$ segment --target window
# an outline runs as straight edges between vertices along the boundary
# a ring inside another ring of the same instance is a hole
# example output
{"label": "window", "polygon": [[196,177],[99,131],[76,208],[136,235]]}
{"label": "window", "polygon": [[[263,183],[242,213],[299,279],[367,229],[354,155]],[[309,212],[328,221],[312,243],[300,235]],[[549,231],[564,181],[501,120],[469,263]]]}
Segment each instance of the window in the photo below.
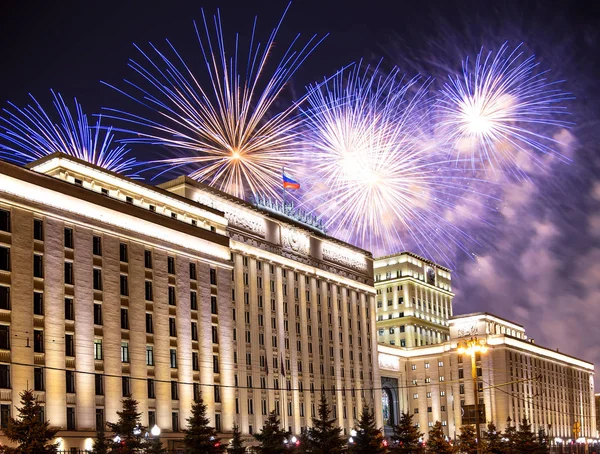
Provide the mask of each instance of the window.
{"label": "window", "polygon": [[198,309],[197,298],[197,292],[193,291],[191,291],[190,294],[190,309],[192,310],[196,310]]}
{"label": "window", "polygon": [[214,355],[213,356],[213,372],[215,373],[219,373],[219,360],[218,356]]}
{"label": "window", "polygon": [[11,230],[10,213],[10,211],[2,209],[0,209],[0,231],[10,232]]}
{"label": "window", "polygon": [[425,362],[425,369],[429,369],[430,368],[430,364],[429,362]]}
{"label": "window", "polygon": [[123,243],[120,243],[119,251],[120,253],[120,262],[128,262],[128,248],[127,244]]}
{"label": "window", "polygon": [[39,278],[43,278],[44,276],[43,261],[43,256],[38,254],[34,254],[33,273],[34,277]]}
{"label": "window", "polygon": [[34,390],[37,391],[44,391],[44,372],[43,368],[39,367],[35,367],[37,368],[34,368]]}
{"label": "window", "polygon": [[93,236],[93,255],[100,256],[102,255],[102,240],[100,236]]}
{"label": "window", "polygon": [[11,307],[10,302],[10,287],[4,286],[0,286],[0,309],[9,310],[10,310]]}
{"label": "window", "polygon": [[73,407],[67,407],[67,430],[76,430],[75,412],[75,408]]}
{"label": "window", "polygon": [[439,367],[443,367],[444,365],[443,361],[439,361],[438,364]]}
{"label": "window", "polygon": [[103,324],[102,313],[102,305],[99,303],[94,303],[94,324],[97,325],[101,325]]}
{"label": "window", "polygon": [[73,249],[74,248],[73,229],[71,228],[65,228],[64,231],[64,247],[67,248]]}
{"label": "window", "polygon": [[439,382],[443,382],[445,381],[445,377],[443,376],[439,376]]}
{"label": "window", "polygon": [[[198,339],[198,335],[197,322],[191,322],[191,337],[193,341],[197,341]],[[213,329],[215,328],[217,327],[213,327]],[[213,341],[214,343],[214,340]]]}
{"label": "window", "polygon": [[73,298],[65,298],[64,302],[65,306],[65,320],[74,320],[74,311]]}
{"label": "window", "polygon": [[153,379],[147,379],[147,397],[152,399],[155,398],[155,383]]}
{"label": "window", "polygon": [[179,416],[178,412],[172,412],[172,431],[175,432],[179,432]]}
{"label": "window", "polygon": [[68,356],[73,357],[75,356],[74,341],[74,335],[72,334],[66,334],[65,337],[65,355]]}
{"label": "window", "polygon": [[175,287],[171,286],[169,286],[168,289],[168,297],[169,305],[175,306],[176,304],[176,294]]}
{"label": "window", "polygon": [[122,342],[121,345],[121,361],[124,363],[129,363],[129,343],[127,342]]}
{"label": "window", "polygon": [[463,379],[464,377],[464,373],[463,369],[458,369],[458,377],[459,379]]}
{"label": "window", "polygon": [[145,281],[145,300],[149,301],[153,301],[153,285],[151,281]]}
{"label": "window", "polygon": [[419,409],[418,408],[414,408],[414,414],[418,414],[419,413]]}
{"label": "window", "polygon": [[194,371],[198,371],[199,369],[199,359],[198,352],[192,352],[192,367]]}
{"label": "window", "polygon": [[134,200],[132,197],[128,196],[126,196],[126,203],[131,204],[133,204]]}
{"label": "window", "polygon": [[145,250],[144,254],[144,258],[145,268],[150,269],[152,269],[152,252],[149,250]]}
{"label": "window", "polygon": [[125,275],[121,275],[120,278],[120,292],[121,296],[128,296],[128,277]]}
{"label": "window", "polygon": [[67,370],[66,373],[66,392],[69,393],[75,393],[75,372],[73,371]]}
{"label": "window", "polygon": [[211,314],[218,314],[217,296],[211,296]]}
{"label": "window", "polygon": [[130,377],[126,376],[122,377],[122,396],[125,397],[129,397],[131,394],[131,386]]}
{"label": "window", "polygon": [[44,351],[44,338],[43,331],[41,330],[34,330],[34,352],[43,353]]}
{"label": "window", "polygon": [[446,391],[440,391],[440,397],[444,397],[446,395]]}
{"label": "window", "polygon": [[432,397],[432,393],[431,392],[427,392],[426,395],[427,398],[431,398]]}
{"label": "window", "polygon": [[94,268],[93,271],[93,289],[95,290],[102,291],[103,287],[102,286],[102,271],[99,269]]}
{"label": "window", "polygon": [[411,367],[412,370],[416,370],[417,367],[414,363]]}
{"label": "window", "polygon": [[170,349],[170,367],[173,368],[177,368],[177,356],[176,349]]}
{"label": "window", "polygon": [[171,274],[175,274],[175,258],[170,256],[168,258],[168,273]]}
{"label": "window", "polygon": [[177,381],[171,381],[171,399],[174,400],[178,400],[178,385]]}
{"label": "window", "polygon": [[102,345],[102,339],[95,339],[94,342],[94,359],[97,360],[102,360],[103,358]]}
{"label": "window", "polygon": [[104,409],[100,408],[96,408],[96,430],[99,431],[102,427],[103,429],[105,424],[104,417]]}
{"label": "window", "polygon": [[73,263],[71,262],[65,262],[64,265],[64,276],[65,284],[68,284],[73,285],[74,281],[73,270]]}
{"label": "window", "polygon": [[192,280],[196,280],[197,278],[196,264],[192,262],[189,264],[190,270],[190,279]]}
{"label": "window", "polygon": [[153,427],[156,423],[156,415],[155,411],[151,410],[149,410],[148,413],[148,420],[149,422],[148,427]]}
{"label": "window", "polygon": [[5,364],[0,364],[0,388],[7,389],[11,387],[10,378],[10,366]]}
{"label": "window", "polygon": [[174,317],[170,317],[169,320],[169,334],[171,337],[175,337],[177,336],[176,329],[176,324],[175,319]]}
{"label": "window", "polygon": [[10,250],[9,248],[0,246],[0,270],[9,271],[10,271]]}
{"label": "window", "polygon": [[94,379],[95,377],[95,395],[104,395],[104,378],[102,374],[95,374]]}
{"label": "window", "polygon": [[220,387],[219,385],[214,385],[213,389],[214,391],[214,401],[217,403],[221,402]]}
{"label": "window", "polygon": [[127,308],[121,308],[121,329],[129,329],[128,310]]}
{"label": "window", "polygon": [[414,393],[413,395],[413,399],[418,399],[418,393]]}
{"label": "window", "polygon": [[6,325],[0,325],[0,349],[9,350],[10,348],[10,327]]}
{"label": "window", "polygon": [[459,387],[459,394],[465,394],[465,388],[464,384],[460,384]]}
{"label": "window", "polygon": [[153,321],[152,314],[150,313],[146,313],[146,333],[153,333]]}
{"label": "window", "polygon": [[36,315],[44,315],[43,293],[39,292],[34,292],[33,299],[33,313]]}
{"label": "window", "polygon": [[146,346],[146,365],[148,366],[152,366],[154,365],[153,350],[153,346]]}
{"label": "window", "polygon": [[210,268],[210,284],[212,285],[216,285],[217,283],[216,269],[212,268]]}

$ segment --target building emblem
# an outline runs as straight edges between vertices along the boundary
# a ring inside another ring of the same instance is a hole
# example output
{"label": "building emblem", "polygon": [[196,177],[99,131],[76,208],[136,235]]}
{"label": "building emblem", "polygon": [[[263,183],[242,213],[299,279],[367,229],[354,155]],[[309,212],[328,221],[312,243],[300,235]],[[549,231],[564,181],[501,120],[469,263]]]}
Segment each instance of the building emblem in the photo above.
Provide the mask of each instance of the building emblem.
{"label": "building emblem", "polygon": [[281,236],[282,248],[290,250],[298,254],[308,255],[309,251],[310,241],[308,235],[307,235],[299,230],[285,226],[281,226]]}

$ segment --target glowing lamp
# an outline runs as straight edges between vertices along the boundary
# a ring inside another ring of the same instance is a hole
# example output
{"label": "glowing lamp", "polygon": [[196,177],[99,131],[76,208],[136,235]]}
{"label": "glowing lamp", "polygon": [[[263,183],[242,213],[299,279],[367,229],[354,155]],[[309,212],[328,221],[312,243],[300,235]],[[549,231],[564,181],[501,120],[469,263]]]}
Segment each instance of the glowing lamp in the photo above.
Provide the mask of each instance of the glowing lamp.
{"label": "glowing lamp", "polygon": [[152,428],[151,431],[151,435],[155,437],[157,437],[160,435],[161,431],[158,425],[155,424]]}

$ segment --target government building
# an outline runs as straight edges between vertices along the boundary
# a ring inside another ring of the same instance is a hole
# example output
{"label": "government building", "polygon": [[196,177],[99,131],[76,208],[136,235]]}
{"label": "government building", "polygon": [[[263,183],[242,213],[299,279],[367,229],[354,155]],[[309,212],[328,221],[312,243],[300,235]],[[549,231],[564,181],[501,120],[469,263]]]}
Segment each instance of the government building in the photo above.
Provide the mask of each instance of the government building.
{"label": "government building", "polygon": [[[327,236],[318,223],[306,216],[298,216],[265,200],[251,204],[184,177],[153,187],[62,154],[54,154],[22,167],[0,161],[0,427],[16,414],[20,391],[33,388],[51,426],[60,428],[61,449],[88,449],[97,429],[107,421],[116,422],[122,397],[130,395],[139,402],[143,426],[161,428],[164,445],[172,448],[180,440],[194,399],[202,394],[212,425],[225,434],[237,423],[244,434],[260,431],[268,413],[274,409],[280,416],[283,427],[298,435],[315,416],[321,392],[325,392],[340,426],[348,435],[365,405],[382,414],[376,323],[376,301],[372,254]],[[407,346],[430,345],[447,341],[450,289],[442,286],[430,292],[427,274],[417,282],[400,280],[391,303],[413,305],[412,297],[419,301],[406,337]]]}

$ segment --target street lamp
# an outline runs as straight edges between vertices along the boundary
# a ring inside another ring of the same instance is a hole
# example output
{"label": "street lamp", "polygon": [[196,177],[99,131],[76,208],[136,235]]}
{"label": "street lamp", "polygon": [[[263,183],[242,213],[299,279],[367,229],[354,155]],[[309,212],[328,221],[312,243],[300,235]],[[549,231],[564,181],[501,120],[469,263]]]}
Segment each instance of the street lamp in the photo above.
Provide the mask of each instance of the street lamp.
{"label": "street lamp", "polygon": [[151,434],[153,437],[157,437],[160,436],[161,431],[158,425],[155,424],[152,428],[151,430]]}
{"label": "street lamp", "polygon": [[477,453],[480,453],[480,430],[478,389],[477,382],[477,374],[476,357],[477,353],[483,353],[487,352],[488,348],[485,344],[485,339],[478,340],[477,337],[473,337],[466,341],[462,341],[458,343],[458,353],[462,355],[466,354],[471,356],[471,368],[473,383],[473,390],[475,409],[475,421],[476,433]]}

